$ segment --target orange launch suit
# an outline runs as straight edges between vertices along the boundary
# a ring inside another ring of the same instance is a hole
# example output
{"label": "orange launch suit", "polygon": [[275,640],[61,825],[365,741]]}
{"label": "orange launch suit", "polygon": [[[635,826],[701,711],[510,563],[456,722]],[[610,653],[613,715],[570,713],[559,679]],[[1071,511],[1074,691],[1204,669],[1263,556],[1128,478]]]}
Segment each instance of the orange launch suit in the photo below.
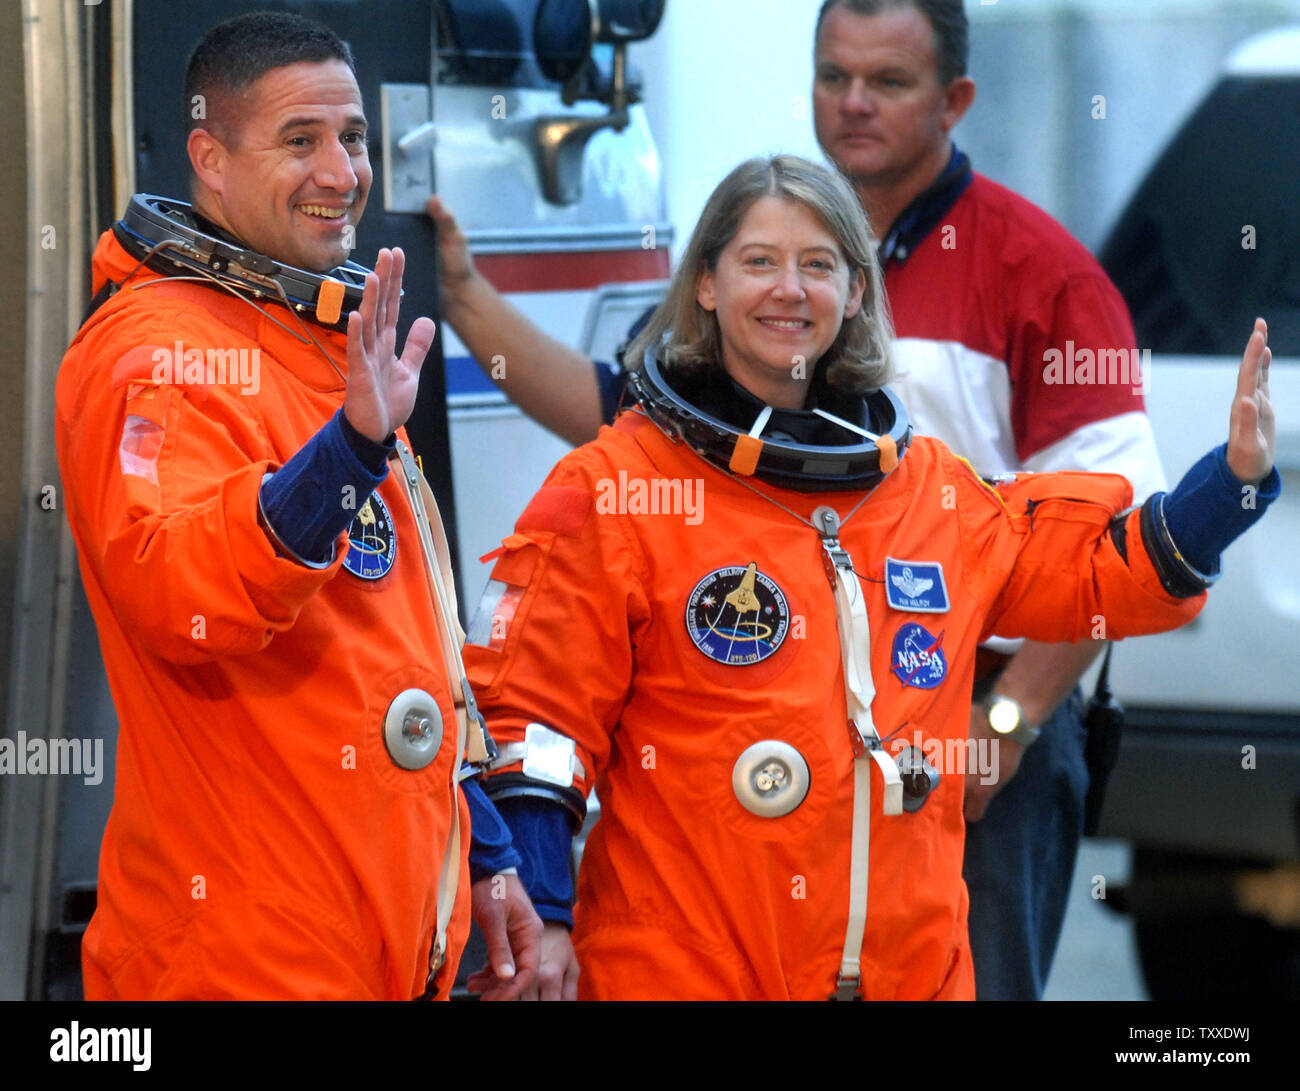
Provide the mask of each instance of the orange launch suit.
{"label": "orange launch suit", "polygon": [[[603,809],[586,845],[578,881],[574,942],[581,969],[580,996],[589,999],[826,999],[834,989],[846,933],[854,765],[833,594],[818,533],[666,436],[635,409],[561,462],[518,521],[495,568],[491,638],[466,647],[467,666],[492,733],[502,744],[523,739],[525,725],[536,721],[572,737],[585,774],[574,781],[580,792],[595,787]],[[1112,638],[1173,628],[1195,616],[1205,598],[1179,599],[1166,594],[1143,548],[1136,510],[1126,520],[1126,559],[1107,528],[1132,499],[1130,485],[1120,476],[1073,473],[1026,475],[993,489],[932,438],[919,438],[840,533],[866,595],[876,728],[883,738],[966,739],[976,644],[991,632],[1048,641]],[[963,864],[962,775],[948,771],[919,812],[882,817],[880,772],[872,770],[867,926],[862,947],[862,995],[869,999],[974,998]],[[762,661],[732,665],[704,654],[687,631],[687,604],[710,573],[753,565],[784,593],[786,639]],[[783,740],[806,759],[812,780],[804,803],[783,817],[761,817],[742,807],[732,789],[733,764],[746,748],[763,739]],[[885,559],[941,564],[949,609],[910,613],[888,603]],[[923,689],[899,665],[897,641],[920,625],[947,664],[939,683]],[[862,493],[805,493],[766,485],[750,483],[804,518],[827,503],[844,519]],[[698,511],[673,514],[632,496],[637,481],[648,487],[693,484]]]}
{"label": "orange launch suit", "polygon": [[[65,357],[57,386],[57,441],[70,521],[120,723],[114,801],[100,856],[98,904],[82,945],[87,998],[413,998],[424,992],[436,915],[436,889],[454,807],[461,807],[460,897],[449,928],[442,996],[468,933],[468,812],[456,786],[456,725],[413,515],[394,473],[375,491],[392,517],[396,556],[386,576],[369,582],[342,568],[347,539],[339,538],[334,563],[316,570],[278,555],[258,521],[258,493],[264,474],[287,462],[341,407],[346,383],[318,352],[217,287],[170,281],[142,269],[83,326]],[[393,696],[418,687],[435,697],[445,724],[438,756],[419,772],[397,768],[385,750],[382,721]],[[258,350],[257,382],[153,380],[159,348],[172,352],[183,349]],[[94,286],[121,281],[137,264],[107,231],[95,251]],[[346,374],[346,337],[317,326],[313,331]],[[283,307],[271,307],[277,318],[296,326]]]}

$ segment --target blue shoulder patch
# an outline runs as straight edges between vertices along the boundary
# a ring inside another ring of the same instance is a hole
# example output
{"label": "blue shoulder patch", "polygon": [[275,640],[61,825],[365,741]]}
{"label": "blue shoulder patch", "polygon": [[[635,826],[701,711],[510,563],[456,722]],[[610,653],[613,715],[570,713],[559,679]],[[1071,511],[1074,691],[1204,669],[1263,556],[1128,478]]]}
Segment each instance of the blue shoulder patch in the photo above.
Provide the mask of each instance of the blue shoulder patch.
{"label": "blue shoulder patch", "polygon": [[943,574],[942,565],[938,562],[899,560],[887,557],[885,569],[885,585],[890,606],[899,610],[911,612],[949,612],[950,605]]}

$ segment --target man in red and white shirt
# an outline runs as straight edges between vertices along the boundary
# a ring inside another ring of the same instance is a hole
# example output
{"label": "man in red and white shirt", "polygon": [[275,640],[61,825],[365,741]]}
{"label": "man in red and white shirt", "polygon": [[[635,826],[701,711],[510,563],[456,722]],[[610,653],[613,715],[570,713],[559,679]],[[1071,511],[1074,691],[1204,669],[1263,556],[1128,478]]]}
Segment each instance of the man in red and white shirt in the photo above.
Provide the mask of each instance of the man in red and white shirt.
{"label": "man in red and white shirt", "polygon": [[[819,143],[854,185],[882,242],[879,253],[895,324],[899,392],[918,431],[938,436],[982,474],[1079,469],[1120,473],[1131,479],[1137,500],[1165,487],[1143,401],[1131,320],[1118,292],[1082,245],[1038,207],[973,171],[948,134],[973,102],[976,86],[965,74],[968,24],[960,0],[828,0],[820,12],[815,44],[814,117]],[[1081,831],[1087,781],[1077,681],[1104,646],[1099,639],[1071,645],[993,643],[971,710],[971,739],[991,739],[985,700],[994,695],[1012,700],[1041,736],[1030,748],[1002,739],[1000,776],[991,786],[967,778],[965,875],[971,898],[970,929],[980,999],[1040,998],[1057,941]]]}

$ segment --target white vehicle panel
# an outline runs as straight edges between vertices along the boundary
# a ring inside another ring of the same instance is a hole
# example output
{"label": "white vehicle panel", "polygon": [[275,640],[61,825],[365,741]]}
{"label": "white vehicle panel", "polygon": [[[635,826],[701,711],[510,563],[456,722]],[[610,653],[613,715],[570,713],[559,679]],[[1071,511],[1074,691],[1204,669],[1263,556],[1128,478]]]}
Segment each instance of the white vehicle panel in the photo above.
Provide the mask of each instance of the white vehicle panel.
{"label": "white vehicle panel", "polygon": [[[1112,686],[1124,704],[1192,708],[1230,707],[1258,712],[1295,710],[1296,675],[1300,668],[1297,634],[1300,629],[1300,380],[1300,360],[1276,358],[1271,367],[1270,392],[1278,423],[1277,462],[1282,478],[1282,493],[1261,523],[1223,553],[1221,578],[1210,591],[1206,607],[1194,622],[1176,632],[1126,641],[1117,647],[1112,668]],[[1239,361],[1227,357],[1154,357],[1147,404],[1165,473],[1172,486],[1208,448],[1226,440],[1229,409]]]}

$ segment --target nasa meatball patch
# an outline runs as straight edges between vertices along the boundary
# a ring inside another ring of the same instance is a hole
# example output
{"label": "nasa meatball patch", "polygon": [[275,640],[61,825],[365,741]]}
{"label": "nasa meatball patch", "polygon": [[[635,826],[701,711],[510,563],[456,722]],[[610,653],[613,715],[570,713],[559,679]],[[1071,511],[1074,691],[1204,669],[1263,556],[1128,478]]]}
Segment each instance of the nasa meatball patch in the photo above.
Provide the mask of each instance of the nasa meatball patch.
{"label": "nasa meatball patch", "polygon": [[898,610],[912,612],[949,612],[950,606],[941,564],[937,562],[899,560],[886,557],[885,583],[889,605]]}
{"label": "nasa meatball patch", "polygon": [[894,638],[891,654],[891,670],[904,685],[927,690],[936,688],[946,677],[947,665],[942,646],[945,631],[941,630],[937,638],[920,624],[908,623],[901,626]]}
{"label": "nasa meatball patch", "polygon": [[389,511],[378,493],[374,492],[361,507],[348,529],[349,547],[342,566],[358,577],[369,580],[378,580],[390,571],[395,560],[396,537]]}
{"label": "nasa meatball patch", "polygon": [[760,662],[774,654],[784,641],[789,627],[790,613],[785,595],[772,579],[757,570],[756,563],[752,562],[745,566],[723,567],[710,572],[697,583],[689,598],[686,610],[686,626],[692,642],[708,658],[726,665],[745,666]]}

